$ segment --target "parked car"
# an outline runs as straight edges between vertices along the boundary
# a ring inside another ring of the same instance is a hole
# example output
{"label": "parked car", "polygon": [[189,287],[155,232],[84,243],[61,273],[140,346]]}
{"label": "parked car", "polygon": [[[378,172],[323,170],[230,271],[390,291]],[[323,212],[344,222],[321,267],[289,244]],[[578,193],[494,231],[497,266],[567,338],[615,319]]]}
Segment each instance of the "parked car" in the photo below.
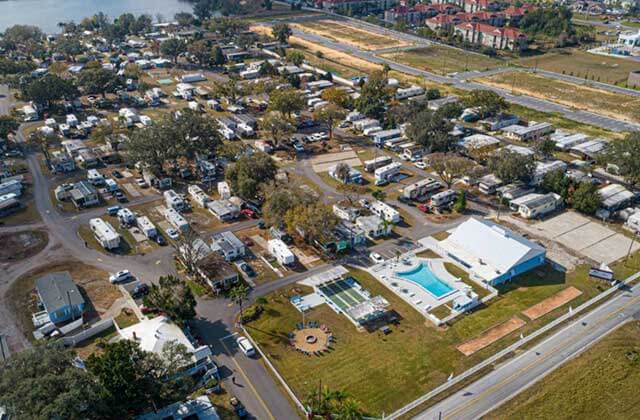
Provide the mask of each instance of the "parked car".
{"label": "parked car", "polygon": [[158,245],[163,246],[167,245],[167,243],[163,236],[159,234],[154,238]]}
{"label": "parked car", "polygon": [[255,271],[248,263],[244,262],[239,266],[242,271],[250,277],[255,277],[256,273]]}
{"label": "parked car", "polygon": [[384,262],[384,258],[379,254],[375,252],[371,252],[369,256],[372,261],[377,264],[383,262]]}
{"label": "parked car", "polygon": [[117,201],[123,203],[128,201],[128,199],[125,194],[120,191],[115,191],[113,194]]}
{"label": "parked car", "polygon": [[149,186],[143,178],[138,178],[137,180],[136,178],[136,182],[138,186],[138,187],[142,188],[146,188]]}
{"label": "parked car", "polygon": [[122,270],[120,271],[112,274],[109,278],[110,283],[114,284],[123,282],[128,281],[134,279],[134,277],[130,272],[129,270]]}
{"label": "parked car", "polygon": [[244,236],[240,238],[242,239],[241,240],[245,246],[250,247],[254,245],[254,241],[249,237],[248,236]]}
{"label": "parked car", "polygon": [[424,204],[420,204],[416,207],[421,211],[425,213],[429,213],[430,211],[428,205]]}
{"label": "parked car", "polygon": [[238,346],[241,350],[247,357],[251,357],[255,355],[255,349],[251,343],[246,337],[242,336],[238,336],[236,340]]}
{"label": "parked car", "polygon": [[176,229],[172,228],[168,228],[166,232],[169,237],[174,240],[178,239],[179,235],[179,233]]}
{"label": "parked car", "polygon": [[252,210],[247,208],[240,210],[240,213],[248,218],[254,218],[256,217],[256,213]]}
{"label": "parked car", "polygon": [[259,220],[257,225],[259,229],[266,229],[266,225],[264,221],[263,220]]}
{"label": "parked car", "polygon": [[113,170],[111,173],[113,177],[120,179],[124,177],[123,176],[121,172],[117,170]]}
{"label": "parked car", "polygon": [[418,168],[423,170],[426,169],[427,165],[422,161],[418,161],[413,164]]}
{"label": "parked car", "polygon": [[148,294],[150,289],[148,285],[143,283],[136,285],[131,294],[134,299],[137,299],[147,295]]}
{"label": "parked car", "polygon": [[121,206],[115,205],[117,206],[112,206],[107,208],[107,214],[110,216],[116,216],[119,210],[123,209],[122,208]]}
{"label": "parked car", "polygon": [[363,208],[368,209],[370,208],[370,204],[368,200],[366,199],[361,199],[360,198],[359,203]]}

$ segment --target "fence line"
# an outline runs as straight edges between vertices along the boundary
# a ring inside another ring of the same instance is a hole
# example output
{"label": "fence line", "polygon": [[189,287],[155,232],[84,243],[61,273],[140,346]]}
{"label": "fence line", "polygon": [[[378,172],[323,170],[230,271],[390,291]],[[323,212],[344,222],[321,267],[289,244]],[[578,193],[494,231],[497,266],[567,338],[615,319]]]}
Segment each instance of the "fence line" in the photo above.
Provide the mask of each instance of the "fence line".
{"label": "fence line", "polygon": [[63,337],[59,340],[66,346],[75,346],[79,343],[93,337],[110,328],[115,325],[113,318],[107,318],[96,323],[87,329],[82,331],[76,335]]}

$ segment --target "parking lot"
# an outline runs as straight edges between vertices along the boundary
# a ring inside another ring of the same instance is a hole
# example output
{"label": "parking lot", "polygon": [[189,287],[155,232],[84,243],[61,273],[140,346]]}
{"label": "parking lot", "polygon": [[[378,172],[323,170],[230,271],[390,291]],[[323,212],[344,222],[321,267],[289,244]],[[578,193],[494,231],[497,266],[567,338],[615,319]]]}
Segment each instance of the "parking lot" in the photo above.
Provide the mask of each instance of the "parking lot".
{"label": "parking lot", "polygon": [[564,213],[535,225],[535,229],[540,235],[553,240],[578,253],[599,263],[609,264],[626,256],[630,248],[632,253],[640,249],[638,242],[632,243],[632,239],[622,234],[616,232],[604,225],[591,220],[574,212],[564,212]]}

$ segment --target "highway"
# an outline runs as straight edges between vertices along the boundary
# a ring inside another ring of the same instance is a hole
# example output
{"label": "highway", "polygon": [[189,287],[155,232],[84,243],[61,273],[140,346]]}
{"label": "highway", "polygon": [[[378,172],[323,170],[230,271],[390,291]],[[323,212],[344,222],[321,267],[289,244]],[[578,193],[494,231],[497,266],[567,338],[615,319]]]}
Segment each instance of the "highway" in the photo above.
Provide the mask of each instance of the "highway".
{"label": "highway", "polygon": [[496,408],[544,377],[564,363],[580,354],[608,333],[634,318],[640,318],[640,284],[616,296],[560,330],[540,343],[516,357],[504,363],[490,373],[418,415],[414,418],[419,420],[446,419],[476,419]]}

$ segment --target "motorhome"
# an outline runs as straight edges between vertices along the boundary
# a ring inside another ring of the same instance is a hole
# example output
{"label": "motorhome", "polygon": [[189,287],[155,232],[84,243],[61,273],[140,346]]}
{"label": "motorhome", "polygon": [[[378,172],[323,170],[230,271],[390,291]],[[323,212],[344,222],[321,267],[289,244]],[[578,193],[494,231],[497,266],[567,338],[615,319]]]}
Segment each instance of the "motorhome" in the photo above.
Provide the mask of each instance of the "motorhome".
{"label": "motorhome", "polygon": [[394,177],[400,173],[402,166],[401,162],[394,162],[390,164],[379,168],[375,170],[374,174],[375,178],[375,185],[383,185],[387,183],[392,181]]}
{"label": "motorhome", "polygon": [[166,208],[164,211],[164,216],[167,221],[175,228],[183,232],[189,231],[190,226],[187,220],[174,209],[172,208]]}
{"label": "motorhome", "polygon": [[279,264],[284,265],[292,265],[295,261],[295,256],[285,243],[280,239],[272,239],[268,241],[268,250],[271,255],[275,257]]}
{"label": "motorhome", "polygon": [[380,156],[373,159],[364,162],[364,169],[368,172],[372,172],[381,167],[386,166],[392,163],[392,158],[388,156]]}
{"label": "motorhome", "polygon": [[136,219],[135,215],[130,209],[126,208],[121,208],[117,213],[117,217],[121,225],[126,226],[130,226],[136,223]]}
{"label": "motorhome", "polygon": [[202,207],[206,207],[206,204],[212,199],[197,185],[193,184],[188,187],[188,191],[193,201],[195,201],[198,205]]}
{"label": "motorhome", "polygon": [[389,205],[381,201],[375,200],[377,201],[372,202],[370,208],[371,212],[375,214],[383,219],[389,223],[396,223],[400,222],[401,216],[399,212],[395,209]]}
{"label": "motorhome", "polygon": [[105,184],[105,180],[102,174],[101,174],[95,169],[89,169],[87,172],[87,179],[92,185],[96,186],[100,186]]}
{"label": "motorhome", "polygon": [[432,207],[438,209],[446,207],[455,201],[458,193],[454,190],[450,189],[436,194],[431,197],[430,203]]}
{"label": "motorhome", "polygon": [[416,182],[408,186],[403,189],[403,197],[413,200],[417,200],[436,190],[440,189],[443,185],[438,181],[429,177]]}
{"label": "motorhome", "polygon": [[378,132],[373,135],[373,140],[375,145],[379,147],[385,144],[387,141],[398,138],[402,138],[403,134],[401,129],[392,129],[390,130],[383,130]]}
{"label": "motorhome", "polygon": [[165,200],[166,206],[174,209],[177,211],[182,211],[186,209],[186,204],[183,198],[179,195],[173,190],[166,190],[163,195]]}
{"label": "motorhome", "polygon": [[158,233],[157,229],[147,216],[136,217],[136,224],[146,237],[150,239],[157,237]]}

